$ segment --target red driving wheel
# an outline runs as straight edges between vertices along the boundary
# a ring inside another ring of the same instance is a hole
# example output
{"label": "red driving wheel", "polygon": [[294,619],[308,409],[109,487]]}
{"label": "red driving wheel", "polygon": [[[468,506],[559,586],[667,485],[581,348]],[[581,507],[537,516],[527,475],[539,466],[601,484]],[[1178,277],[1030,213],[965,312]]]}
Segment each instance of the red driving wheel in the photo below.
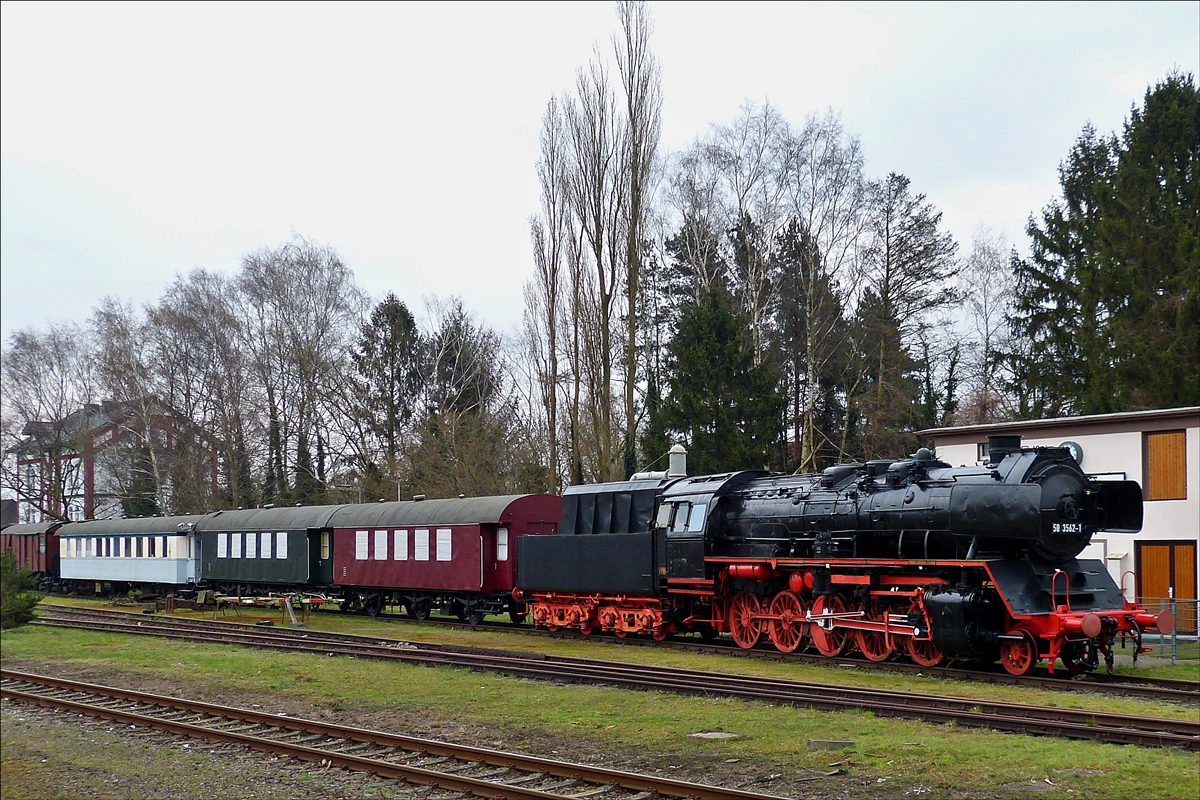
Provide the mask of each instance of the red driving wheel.
{"label": "red driving wheel", "polygon": [[[857,644],[859,649],[867,659],[877,662],[882,662],[894,655],[896,648],[896,638],[887,636],[883,632],[856,630],[855,635]],[[864,619],[875,622],[884,622],[887,618],[887,607],[881,609],[877,599],[869,599],[863,603]]]}
{"label": "red driving wheel", "polygon": [[768,622],[768,635],[770,640],[780,652],[790,653],[798,648],[808,631],[808,624],[803,600],[791,591],[784,590],[775,596],[769,608],[769,615],[776,618]]}
{"label": "red driving wheel", "polygon": [[[931,667],[935,666],[943,660],[943,655],[932,642],[930,630],[922,630],[923,640],[916,637],[908,637],[907,644],[908,653],[911,659],[920,666]],[[910,615],[920,615],[924,620],[924,612],[920,604],[914,601],[908,611]]]}
{"label": "red driving wheel", "polygon": [[[813,644],[822,656],[833,657],[840,655],[845,649],[850,639],[846,629],[838,628],[827,629],[819,623],[815,622],[810,624],[809,631]],[[839,595],[826,596],[822,595],[817,598],[812,607],[812,612],[814,616],[831,613],[844,613],[847,609],[845,602]]]}
{"label": "red driving wheel", "polygon": [[762,631],[761,621],[755,618],[761,613],[761,606],[757,597],[744,591],[734,596],[730,604],[729,615],[729,624],[730,632],[735,642],[743,649],[753,648],[759,641]]}

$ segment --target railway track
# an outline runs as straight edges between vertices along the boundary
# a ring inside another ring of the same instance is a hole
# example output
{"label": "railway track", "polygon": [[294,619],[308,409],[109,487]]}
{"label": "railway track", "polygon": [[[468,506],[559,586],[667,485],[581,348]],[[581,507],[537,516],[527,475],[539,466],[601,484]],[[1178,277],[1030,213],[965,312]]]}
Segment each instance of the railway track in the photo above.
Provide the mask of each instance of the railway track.
{"label": "railway track", "polygon": [[1138,716],[811,683],[692,670],[454,646],[422,644],[383,639],[287,629],[261,628],[200,621],[116,614],[97,617],[94,612],[62,613],[56,610],[39,618],[37,624],[302,652],[351,656],[429,666],[445,666],[489,671],[522,678],[563,683],[586,683],[705,696],[718,696],[791,705],[829,711],[869,710],[878,715],[1021,733],[1156,747],[1177,747],[1200,751],[1200,721],[1146,718]]}
{"label": "railway track", "polygon": [[811,653],[782,653],[766,643],[747,651],[730,642],[706,642],[677,638],[660,641],[635,637],[621,638],[604,634],[583,635],[573,631],[553,631],[525,626],[519,627],[504,624],[486,623],[476,626],[453,620],[432,618],[420,622],[404,616],[379,614],[376,619],[411,625],[437,625],[449,628],[527,634],[571,641],[598,641],[627,646],[662,647],[686,651],[780,662],[809,663],[824,666],[837,666],[918,675],[1001,685],[1027,686],[1051,690],[1095,693],[1160,701],[1200,704],[1200,681],[1193,681],[1098,673],[1071,675],[1063,669],[1052,675],[1044,667],[1027,676],[1014,676],[997,666],[991,669],[951,666],[926,667],[901,661],[874,662],[856,655],[831,658]]}
{"label": "railway track", "polygon": [[[420,623],[407,617],[381,614],[376,619],[400,624],[422,626],[430,624],[448,628],[525,634],[570,641],[600,641],[614,645],[660,647],[683,651],[788,663],[809,663],[827,667],[835,666],[927,676],[989,684],[1023,686],[1056,691],[1081,692],[1168,702],[1200,705],[1200,681],[1177,680],[1124,675],[1095,674],[1070,676],[1061,671],[1051,676],[1044,669],[1034,675],[1014,676],[998,667],[992,670],[954,666],[927,667],[899,661],[873,662],[864,658],[850,656],[833,659],[809,653],[782,653],[768,646],[745,651],[731,643],[708,643],[678,638],[660,642],[648,639],[595,635],[588,636],[568,631],[552,632],[531,627],[486,623],[476,626],[447,619],[431,618]],[[109,615],[129,616],[129,612],[69,608],[61,606],[43,606],[39,612],[44,615],[51,610],[93,614],[98,618]],[[366,641],[383,641],[374,637],[360,637]]]}
{"label": "railway track", "polygon": [[653,798],[698,798],[702,800],[778,800],[772,796],[730,788],[715,787],[597,767],[308,720],[32,674],[3,670],[0,674],[0,693],[4,698],[186,736],[239,744],[250,748],[473,795],[492,798],[588,798],[592,800],[649,800]]}

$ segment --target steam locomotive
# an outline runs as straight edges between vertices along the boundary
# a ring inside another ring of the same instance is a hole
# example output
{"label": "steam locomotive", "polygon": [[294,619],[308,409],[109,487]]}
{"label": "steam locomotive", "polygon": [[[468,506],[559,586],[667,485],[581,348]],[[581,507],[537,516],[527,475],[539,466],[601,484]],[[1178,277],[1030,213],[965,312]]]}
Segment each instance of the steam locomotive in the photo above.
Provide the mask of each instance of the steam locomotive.
{"label": "steam locomotive", "polygon": [[753,648],[765,636],[779,651],[790,652],[809,645],[830,658],[855,648],[870,660],[881,661],[902,653],[925,667],[950,659],[1000,662],[1013,675],[1027,674],[1044,658],[1052,672],[1059,658],[1071,673],[1097,669],[1102,655],[1111,672],[1117,639],[1131,637],[1139,653],[1143,630],[1170,633],[1175,622],[1169,611],[1154,616],[1126,600],[1101,561],[1077,559],[1096,531],[1138,532],[1142,524],[1142,494],[1137,482],[1100,480],[1086,475],[1066,448],[1022,448],[1019,437],[995,436],[984,466],[954,468],[923,448],[910,458],[838,465],[813,475],[778,475],[755,470],[686,478],[680,447],[668,473],[641,473],[629,481],[568,488],[557,537],[523,537],[517,584],[538,626],[664,637],[693,630],[708,638],[727,631],[741,648]]}

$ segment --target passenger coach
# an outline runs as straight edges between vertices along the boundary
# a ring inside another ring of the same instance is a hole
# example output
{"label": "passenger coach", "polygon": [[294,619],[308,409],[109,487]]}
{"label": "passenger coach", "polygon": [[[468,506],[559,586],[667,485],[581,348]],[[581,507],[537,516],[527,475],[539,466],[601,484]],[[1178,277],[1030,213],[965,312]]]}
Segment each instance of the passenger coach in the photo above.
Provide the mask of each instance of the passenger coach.
{"label": "passenger coach", "polygon": [[253,594],[294,589],[320,590],[331,585],[333,574],[331,517],[342,505],[264,508],[215,512],[200,518],[196,528],[200,551],[200,576],[207,586],[232,594]]}
{"label": "passenger coach", "polygon": [[174,591],[197,583],[196,554],[194,526],[203,516],[186,516],[84,521],[66,524],[59,528],[60,574],[64,590],[106,591],[123,591],[135,585],[157,591]]}
{"label": "passenger coach", "polygon": [[59,566],[59,546],[56,531],[64,524],[58,521],[38,523],[16,524],[4,528],[0,535],[0,552],[11,556],[16,560],[18,567],[31,571],[37,575],[42,588],[48,588],[58,574]]}
{"label": "passenger coach", "polygon": [[346,605],[376,614],[388,605],[403,605],[411,617],[424,620],[434,608],[477,624],[485,614],[509,613],[514,622],[524,619],[524,607],[512,600],[517,561],[516,536],[551,534],[555,533],[563,500],[551,495],[512,495],[507,496],[395,502],[375,505],[347,505],[334,512],[329,523],[334,530],[334,584],[343,588]]}

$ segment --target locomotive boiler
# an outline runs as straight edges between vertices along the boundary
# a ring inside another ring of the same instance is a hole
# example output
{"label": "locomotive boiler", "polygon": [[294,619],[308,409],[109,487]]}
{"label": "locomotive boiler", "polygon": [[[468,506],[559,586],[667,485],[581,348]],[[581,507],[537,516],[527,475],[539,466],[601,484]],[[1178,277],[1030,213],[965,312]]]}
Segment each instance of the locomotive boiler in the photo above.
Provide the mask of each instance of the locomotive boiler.
{"label": "locomotive boiler", "polygon": [[783,652],[809,646],[831,658],[853,648],[874,661],[904,653],[920,664],[933,665],[947,658],[1001,661],[1010,672],[1023,675],[1041,660],[1061,661],[1072,671],[1097,668],[1101,655],[1111,667],[1113,645],[1122,635],[1137,641],[1145,628],[1172,629],[1170,613],[1152,616],[1126,601],[1102,562],[1076,559],[1097,530],[1136,532],[1142,527],[1142,496],[1137,482],[1100,480],[1084,473],[1066,448],[1022,448],[1019,437],[992,437],[984,466],[954,468],[923,448],[910,458],[838,465],[815,475],[783,475],[749,471],[697,477],[642,476],[644,480],[567,489],[559,533],[527,549],[518,581],[538,625],[666,636],[676,631],[729,632],[740,647],[754,647],[764,636]]}

